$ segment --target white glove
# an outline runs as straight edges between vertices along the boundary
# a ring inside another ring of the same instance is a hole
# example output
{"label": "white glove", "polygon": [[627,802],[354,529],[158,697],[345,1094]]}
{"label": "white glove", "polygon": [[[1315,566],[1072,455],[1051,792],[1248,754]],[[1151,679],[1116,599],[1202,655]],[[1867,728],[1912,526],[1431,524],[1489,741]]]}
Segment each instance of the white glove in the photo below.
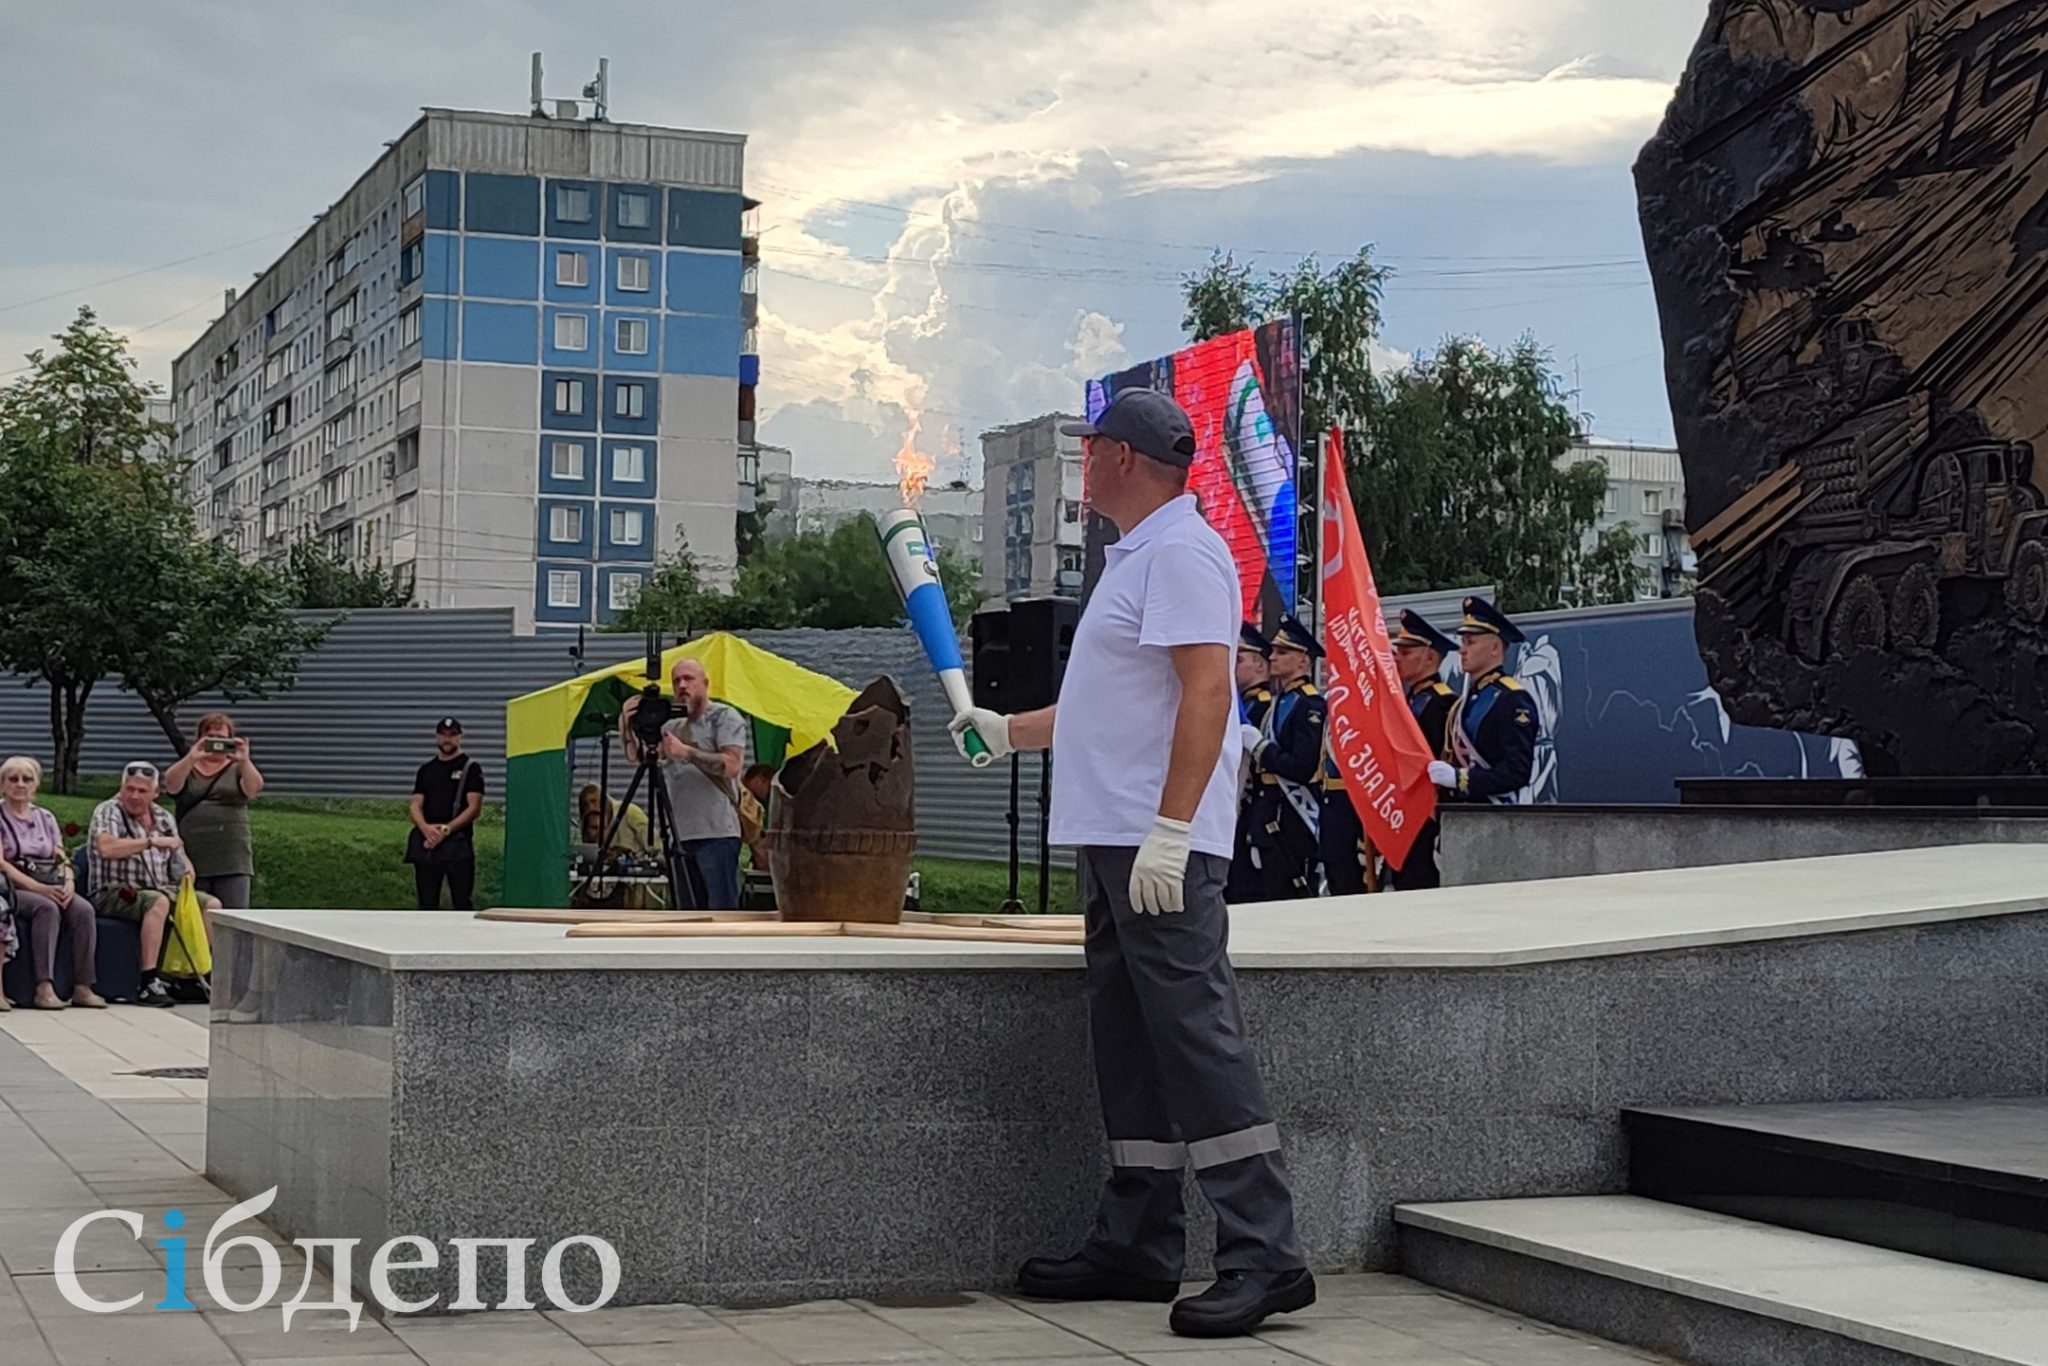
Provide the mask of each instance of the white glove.
{"label": "white glove", "polygon": [[1241,751],[1246,757],[1254,756],[1263,735],[1259,727],[1246,723],[1241,723],[1240,728]]}
{"label": "white glove", "polygon": [[1429,780],[1436,786],[1451,789],[1458,787],[1458,772],[1451,764],[1440,760],[1430,762],[1428,769]]}
{"label": "white glove", "polygon": [[1010,741],[1010,717],[982,708],[971,708],[956,715],[948,727],[957,749],[963,758],[970,758],[965,736],[970,727],[979,735],[993,759],[1002,759],[1015,751]]}
{"label": "white glove", "polygon": [[1190,823],[1157,816],[1153,829],[1139,846],[1130,877],[1129,890],[1134,909],[1143,914],[1178,913],[1184,911],[1184,881],[1189,853]]}

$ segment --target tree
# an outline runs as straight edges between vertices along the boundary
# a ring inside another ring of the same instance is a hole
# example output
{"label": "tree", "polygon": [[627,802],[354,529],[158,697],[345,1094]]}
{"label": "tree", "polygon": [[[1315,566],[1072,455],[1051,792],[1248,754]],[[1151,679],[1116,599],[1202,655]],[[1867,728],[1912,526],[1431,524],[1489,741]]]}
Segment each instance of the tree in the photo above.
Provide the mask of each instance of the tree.
{"label": "tree", "polygon": [[1589,604],[1635,601],[1644,587],[1648,576],[1636,556],[1637,546],[1635,533],[1626,526],[1616,525],[1603,533],[1583,559],[1581,600]]}
{"label": "tree", "polygon": [[[811,628],[840,629],[898,625],[903,619],[902,604],[880,549],[874,520],[865,514],[828,532],[806,532],[760,547],[742,566],[730,594],[707,587],[686,544],[663,559],[614,629],[637,631],[652,629],[678,633],[714,630]],[[956,628],[962,628],[980,602],[979,564],[951,546],[937,550],[941,575]]]}
{"label": "tree", "polygon": [[233,702],[266,697],[293,685],[302,656],[323,641],[332,624],[295,616],[297,587],[287,575],[241,562],[227,546],[197,538],[187,516],[171,521],[159,556],[152,565],[127,565],[123,580],[132,586],[119,605],[125,620],[109,632],[124,687],[145,703],[175,753],[183,753],[189,745],[179,708],[196,697],[218,694]]}
{"label": "tree", "polygon": [[0,565],[0,665],[40,679],[50,691],[53,790],[70,791],[77,775],[88,699],[100,680],[115,674],[148,705],[174,746],[185,748],[176,709],[202,692],[249,698],[289,684],[300,655],[325,629],[292,620],[290,593],[275,573],[239,562],[225,547],[201,542],[184,496],[181,465],[169,454],[170,428],[146,416],[153,388],[137,382],[124,340],[98,325],[90,309],[83,309],[52,350],[31,352],[29,373],[0,392]]}
{"label": "tree", "polygon": [[30,351],[28,373],[0,390],[0,566],[0,665],[42,682],[49,692],[53,791],[69,792],[76,777],[88,698],[114,665],[98,606],[111,592],[108,553],[147,552],[158,516],[178,504],[173,475],[152,452],[167,447],[172,431],[147,415],[156,388],[138,382],[124,341],[98,324],[92,309],[82,308],[51,349]]}
{"label": "tree", "polygon": [[1347,480],[1382,591],[1400,593],[1492,582],[1510,610],[1530,611],[1559,606],[1564,584],[1615,583],[1610,560],[1602,560],[1604,577],[1586,573],[1584,540],[1605,501],[1605,472],[1597,462],[1568,459],[1579,430],[1544,352],[1529,338],[1499,353],[1472,339],[1452,338],[1402,371],[1382,375],[1370,363],[1388,271],[1374,262],[1369,247],[1327,272],[1313,259],[1260,281],[1226,254],[1185,280],[1186,326],[1196,341],[1289,314],[1300,320],[1303,355],[1303,428],[1306,441],[1335,425],[1346,428]]}
{"label": "tree", "polygon": [[303,609],[401,608],[414,604],[410,574],[387,568],[380,561],[361,571],[342,561],[317,540],[308,539],[291,546],[283,572],[295,607]]}

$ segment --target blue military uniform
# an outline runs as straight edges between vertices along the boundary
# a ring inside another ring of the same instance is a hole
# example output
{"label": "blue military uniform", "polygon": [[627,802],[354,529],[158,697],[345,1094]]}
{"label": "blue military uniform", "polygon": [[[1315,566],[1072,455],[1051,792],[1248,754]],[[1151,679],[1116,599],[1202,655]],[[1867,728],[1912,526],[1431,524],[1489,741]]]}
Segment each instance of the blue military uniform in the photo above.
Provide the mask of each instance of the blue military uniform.
{"label": "blue military uniform", "polygon": [[[1432,755],[1443,755],[1450,719],[1458,695],[1439,677],[1431,676],[1410,689],[1406,699]],[[1388,883],[1396,890],[1413,890],[1437,887],[1442,884],[1436,858],[1439,825],[1434,817],[1421,828],[1401,869],[1388,868]],[[1400,616],[1401,628],[1391,640],[1396,647],[1434,650],[1441,657],[1455,652],[1456,643],[1413,610],[1404,610]]]}
{"label": "blue military uniform", "polygon": [[[1226,883],[1225,898],[1227,904],[1244,904],[1260,899],[1261,885],[1258,864],[1251,851],[1251,824],[1254,799],[1258,791],[1257,774],[1253,770],[1240,790],[1232,860]],[[1273,692],[1268,684],[1260,684],[1239,694],[1239,718],[1242,723],[1262,728],[1273,701]],[[1248,622],[1241,625],[1239,652],[1253,652],[1269,662],[1272,652],[1272,642],[1255,626]]]}
{"label": "blue military uniform", "polygon": [[[1251,806],[1250,852],[1258,872],[1258,899],[1270,901],[1315,897],[1319,890],[1320,781],[1328,705],[1313,683],[1303,679],[1284,688],[1275,697],[1261,726],[1262,738],[1252,755],[1255,793]],[[1282,621],[1274,643],[1320,658],[1323,652],[1307,629],[1290,617]]]}
{"label": "blue military uniform", "polygon": [[[1496,669],[1469,681],[1465,693],[1452,709],[1443,757],[1456,769],[1456,786],[1442,793],[1444,801],[1510,804],[1530,780],[1541,726],[1533,698],[1503,669]],[[1526,639],[1520,629],[1486,599],[1474,596],[1464,599],[1465,617],[1458,634],[1492,633],[1513,645]]]}

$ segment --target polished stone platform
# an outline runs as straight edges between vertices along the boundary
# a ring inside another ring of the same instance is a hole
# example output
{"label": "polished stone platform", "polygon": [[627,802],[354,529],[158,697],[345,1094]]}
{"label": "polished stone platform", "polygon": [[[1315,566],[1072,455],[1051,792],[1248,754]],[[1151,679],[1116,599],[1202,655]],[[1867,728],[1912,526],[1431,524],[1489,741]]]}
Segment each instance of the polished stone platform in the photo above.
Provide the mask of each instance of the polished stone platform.
{"label": "polished stone platform", "polygon": [[[294,1237],[562,1237],[588,1231],[614,1241],[625,1268],[619,1303],[773,1299],[999,1286],[1025,1254],[1070,1246],[1085,1232],[1104,1167],[1076,948],[861,940],[568,940],[560,928],[411,913],[270,911],[219,916],[208,1140],[208,1174],[240,1196],[278,1185],[275,1222]],[[1300,1227],[1318,1270],[1393,1266],[1395,1203],[1624,1191],[1623,1108],[2048,1093],[2040,1008],[2048,995],[2048,848],[1975,846],[1241,908],[1232,913],[1233,956],[1300,1201]],[[1191,1211],[1191,1271],[1205,1265],[1211,1232],[1200,1206]],[[419,1292],[452,1290],[453,1269],[413,1274]]]}
{"label": "polished stone platform", "polygon": [[1623,1115],[1631,1146],[1630,1190],[1639,1195],[2048,1282],[2048,1096],[2022,1098],[1643,1109]]}

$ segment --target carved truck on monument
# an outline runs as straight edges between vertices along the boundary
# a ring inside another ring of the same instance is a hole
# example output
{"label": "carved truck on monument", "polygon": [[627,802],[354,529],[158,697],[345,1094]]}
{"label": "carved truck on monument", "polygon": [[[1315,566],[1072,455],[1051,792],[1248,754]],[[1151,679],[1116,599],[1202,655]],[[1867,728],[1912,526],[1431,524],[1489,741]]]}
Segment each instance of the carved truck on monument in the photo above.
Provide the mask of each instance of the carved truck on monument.
{"label": "carved truck on monument", "polygon": [[2001,587],[2010,610],[2033,625],[2048,617],[2048,513],[2032,480],[2033,452],[2028,442],[1969,442],[1944,446],[1930,440],[1929,396],[1920,392],[1866,410],[1802,448],[1694,534],[1703,586],[1748,589],[1731,596],[1751,604],[1780,603],[1783,642],[1805,660],[1883,649],[1932,649],[1940,634],[1943,582],[1962,579]]}

